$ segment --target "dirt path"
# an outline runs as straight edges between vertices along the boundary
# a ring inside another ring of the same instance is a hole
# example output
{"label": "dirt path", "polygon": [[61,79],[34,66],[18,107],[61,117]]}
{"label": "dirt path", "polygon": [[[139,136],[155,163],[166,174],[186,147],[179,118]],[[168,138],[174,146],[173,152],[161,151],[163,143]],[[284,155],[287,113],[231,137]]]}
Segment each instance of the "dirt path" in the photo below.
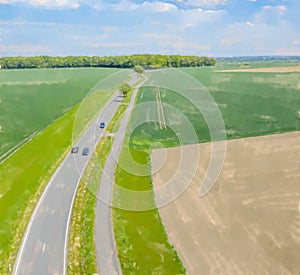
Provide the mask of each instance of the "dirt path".
{"label": "dirt path", "polygon": [[300,66],[289,66],[285,67],[279,67],[261,68],[244,69],[230,70],[219,70],[215,72],[251,72],[272,73],[285,73],[296,72],[300,72]]}
{"label": "dirt path", "polygon": [[[178,198],[170,204],[160,209],[160,213],[171,243],[175,246],[189,274],[298,274],[300,269],[300,132],[282,134],[229,141],[224,168],[217,183],[210,193],[203,198],[199,197],[199,187],[210,159],[210,143],[200,145],[201,155],[200,165],[195,178],[189,188]],[[153,151],[152,159],[153,163],[160,163],[166,157],[166,162],[158,173],[153,176],[155,188],[163,185],[171,179],[175,173],[179,163],[180,148],[170,148],[166,151],[161,149]]]}

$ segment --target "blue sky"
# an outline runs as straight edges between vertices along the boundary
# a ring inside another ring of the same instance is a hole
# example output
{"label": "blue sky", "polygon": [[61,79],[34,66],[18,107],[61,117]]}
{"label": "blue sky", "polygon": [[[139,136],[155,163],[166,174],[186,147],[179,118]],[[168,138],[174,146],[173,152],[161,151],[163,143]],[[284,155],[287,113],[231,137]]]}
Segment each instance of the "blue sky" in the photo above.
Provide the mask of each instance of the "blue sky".
{"label": "blue sky", "polygon": [[275,55],[300,55],[300,0],[177,0],[161,1],[123,0],[119,1],[89,0],[0,0],[0,56],[33,55],[115,55],[141,53],[186,54],[216,56]]}

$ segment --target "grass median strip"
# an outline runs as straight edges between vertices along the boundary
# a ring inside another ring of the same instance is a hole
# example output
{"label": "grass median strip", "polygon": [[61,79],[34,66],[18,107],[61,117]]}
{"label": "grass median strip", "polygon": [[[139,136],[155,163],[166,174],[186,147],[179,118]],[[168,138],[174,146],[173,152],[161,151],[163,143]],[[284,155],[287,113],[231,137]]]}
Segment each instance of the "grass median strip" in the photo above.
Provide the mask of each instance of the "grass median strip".
{"label": "grass median strip", "polygon": [[[123,274],[185,274],[185,269],[174,248],[170,244],[158,211],[155,205],[154,197],[150,191],[150,196],[144,197],[147,201],[136,203],[151,206],[154,208],[148,211],[128,211],[117,208],[113,208],[113,215],[114,233],[118,251],[119,258]],[[148,172],[148,176],[140,176],[130,173],[118,165],[115,174],[115,184],[128,189],[139,191],[153,190],[152,185],[149,149],[144,145],[142,149],[133,149],[130,142],[130,155],[137,163],[144,164]],[[113,193],[113,202],[114,206],[128,205],[128,197],[123,193],[114,188]],[[127,149],[124,144],[120,156],[120,162],[126,162],[127,155],[126,151]],[[134,204],[136,202],[132,201],[130,203]]]}
{"label": "grass median strip", "polygon": [[[101,178],[102,171],[113,142],[113,137],[104,137],[98,144],[80,182],[77,192],[72,213],[72,218],[70,227],[68,253],[68,274],[93,274],[97,273],[96,253],[94,241],[95,210],[96,204],[96,195]],[[117,132],[118,129],[123,116],[127,108],[127,104],[131,98],[132,92],[123,99],[123,103],[120,105],[106,129],[107,133]]]}
{"label": "grass median strip", "polygon": [[112,139],[111,137],[105,137],[99,142],[91,159],[90,160],[78,187],[76,198],[73,209],[69,238],[68,263],[68,274],[93,274],[97,273],[96,254],[94,242],[94,232],[95,212],[96,198],[95,194],[97,191],[101,177],[103,167],[104,167],[106,159],[111,147]]}
{"label": "grass median strip", "polygon": [[[170,245],[163,225],[157,209],[137,212],[133,211],[127,211],[116,208],[113,209],[114,232],[118,249],[118,253],[123,273],[124,274],[185,274],[185,269],[180,260],[174,248]],[[115,183],[128,189],[141,191],[152,190],[152,180],[150,174],[151,169],[149,161],[150,157],[148,151],[136,150],[131,149],[131,155],[138,163],[145,164],[149,170],[149,176],[138,176],[127,172],[118,165],[115,176]],[[128,198],[119,194],[114,190],[113,198],[115,205],[126,205]],[[149,195],[147,198],[148,202],[142,202],[147,205],[151,205],[155,206],[154,197]],[[124,157],[124,149],[122,150],[120,158]]]}

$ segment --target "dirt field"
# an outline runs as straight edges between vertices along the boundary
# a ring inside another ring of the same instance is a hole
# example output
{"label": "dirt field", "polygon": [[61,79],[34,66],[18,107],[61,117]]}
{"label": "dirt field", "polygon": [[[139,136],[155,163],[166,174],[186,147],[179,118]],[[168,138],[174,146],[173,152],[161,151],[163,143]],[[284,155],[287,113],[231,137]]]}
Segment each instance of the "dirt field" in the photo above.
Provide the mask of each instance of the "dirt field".
{"label": "dirt field", "polygon": [[[198,197],[199,187],[210,158],[210,144],[200,144],[201,158],[197,174],[189,188],[179,198],[159,210],[171,243],[175,246],[189,274],[300,274],[300,132],[290,133],[268,136],[234,140],[228,142],[227,154],[223,170],[216,184],[210,193],[202,198]],[[152,160],[152,165],[166,161],[158,173],[153,176],[155,187],[161,186],[173,177],[179,164],[180,148],[172,148],[167,150],[160,149],[153,151]]]}
{"label": "dirt field", "polygon": [[289,66],[285,67],[279,67],[261,68],[244,69],[232,70],[225,70],[215,71],[218,72],[251,72],[256,73],[254,72],[269,73],[287,73],[296,72],[300,72],[300,66]]}

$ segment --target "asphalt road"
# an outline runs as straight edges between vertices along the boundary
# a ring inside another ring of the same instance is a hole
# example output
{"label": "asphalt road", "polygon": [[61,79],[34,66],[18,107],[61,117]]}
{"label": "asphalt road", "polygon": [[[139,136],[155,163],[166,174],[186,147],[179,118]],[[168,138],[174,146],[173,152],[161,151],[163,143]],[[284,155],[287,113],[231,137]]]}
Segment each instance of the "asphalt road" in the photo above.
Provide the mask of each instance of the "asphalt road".
{"label": "asphalt road", "polygon": [[[69,154],[64,160],[50,181],[39,202],[32,216],[24,236],[14,268],[13,274],[20,275],[45,275],[66,274],[67,260],[67,248],[69,221],[71,214],[73,201],[80,178],[94,150],[96,144],[103,135],[105,130],[99,128],[99,121],[104,121],[108,124],[122,101],[122,96],[115,94],[113,100],[104,108],[103,112],[99,115],[82,136],[77,144],[80,148],[77,154]],[[89,147],[90,151],[88,157],[81,154],[83,147]]]}
{"label": "asphalt road", "polygon": [[[122,273],[118,257],[116,247],[113,230],[112,215],[111,203],[112,199],[112,190],[114,182],[114,176],[115,170],[124,139],[132,108],[134,105],[136,96],[141,83],[135,89],[118,131],[115,136],[113,144],[102,173],[99,190],[97,196],[97,200],[95,218],[95,239],[98,271],[103,275],[107,275],[122,274]],[[138,80],[135,78],[128,84],[132,85]]]}

